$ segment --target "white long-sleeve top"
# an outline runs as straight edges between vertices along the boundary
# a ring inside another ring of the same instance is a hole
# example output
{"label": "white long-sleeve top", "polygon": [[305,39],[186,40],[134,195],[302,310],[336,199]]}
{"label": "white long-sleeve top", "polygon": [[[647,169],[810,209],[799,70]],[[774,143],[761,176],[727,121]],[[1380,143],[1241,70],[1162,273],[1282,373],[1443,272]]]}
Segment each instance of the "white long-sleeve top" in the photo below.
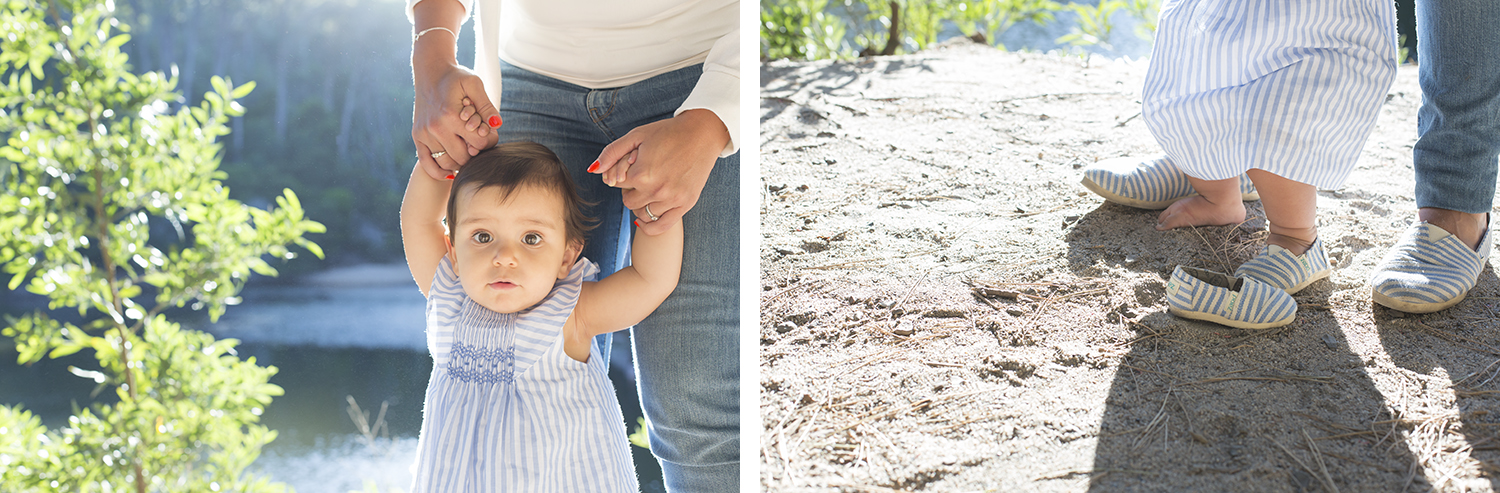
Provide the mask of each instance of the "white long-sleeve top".
{"label": "white long-sleeve top", "polygon": [[[730,141],[720,156],[728,156],[739,148],[739,51],[738,0],[633,0],[628,2],[588,0],[458,0],[475,19],[475,69],[484,81],[489,99],[498,103],[501,84],[498,59],[527,70],[587,88],[621,87],[694,64],[703,63],[703,75],[675,115],[691,109],[710,109],[729,130]],[[407,0],[407,14],[411,20],[413,6],[423,0]]]}

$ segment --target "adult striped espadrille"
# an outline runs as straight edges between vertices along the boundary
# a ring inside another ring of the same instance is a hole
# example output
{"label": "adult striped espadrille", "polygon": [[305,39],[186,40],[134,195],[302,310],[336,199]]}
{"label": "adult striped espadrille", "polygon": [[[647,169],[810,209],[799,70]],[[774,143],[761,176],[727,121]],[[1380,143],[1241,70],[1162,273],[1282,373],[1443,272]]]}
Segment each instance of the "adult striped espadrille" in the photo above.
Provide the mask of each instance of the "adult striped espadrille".
{"label": "adult striped espadrille", "polygon": [[[1186,175],[1165,155],[1148,158],[1118,158],[1101,161],[1085,168],[1081,182],[1085,187],[1109,201],[1128,206],[1145,209],[1164,209],[1178,200],[1197,195]],[[1239,181],[1243,199],[1247,201],[1259,200],[1259,196],[1249,178],[1242,174]]]}
{"label": "adult striped espadrille", "polygon": [[1257,256],[1243,264],[1234,272],[1234,276],[1254,278],[1283,290],[1290,294],[1294,294],[1316,281],[1328,277],[1332,271],[1320,237],[1301,255],[1295,255],[1288,250],[1277,245],[1266,245]]}
{"label": "adult striped espadrille", "polygon": [[1475,286],[1492,250],[1493,215],[1481,239],[1477,252],[1445,230],[1424,221],[1414,224],[1392,248],[1371,277],[1372,295],[1375,302],[1390,308],[1411,313],[1428,313],[1451,307],[1464,299],[1468,291]]}
{"label": "adult striped espadrille", "polygon": [[1283,290],[1252,278],[1232,277],[1225,274],[1195,268],[1178,266],[1174,270],[1167,287],[1169,312],[1180,317],[1207,321],[1244,329],[1267,329],[1287,325],[1294,320],[1297,307],[1295,300]]}

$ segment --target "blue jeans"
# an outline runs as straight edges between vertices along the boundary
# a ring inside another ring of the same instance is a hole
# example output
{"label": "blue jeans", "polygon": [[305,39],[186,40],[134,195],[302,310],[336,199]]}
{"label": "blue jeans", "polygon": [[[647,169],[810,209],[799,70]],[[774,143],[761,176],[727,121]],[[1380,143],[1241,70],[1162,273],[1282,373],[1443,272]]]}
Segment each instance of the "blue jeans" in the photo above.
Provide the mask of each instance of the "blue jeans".
{"label": "blue jeans", "polygon": [[[678,287],[653,314],[632,329],[639,395],[650,426],[651,450],[661,463],[668,491],[706,492],[739,490],[738,330],[739,210],[739,153],[718,160],[695,207],[683,217],[685,233],[683,266]],[[604,185],[599,176],[585,172],[606,145],[636,127],[671,117],[701,77],[702,65],[683,68],[624,87],[593,90],[539,75],[502,62],[501,142],[526,140],[543,144],[563,159],[584,200],[595,203],[587,213],[601,222],[589,235],[583,254],[599,264],[604,273],[613,273],[628,261],[631,216],[623,207],[620,190]]]}
{"label": "blue jeans", "polygon": [[1500,152],[1500,4],[1493,0],[1417,0],[1416,5],[1419,77],[1424,101],[1418,113],[1418,139],[1413,152],[1416,185],[1415,191],[1417,207],[1433,207],[1469,213],[1488,213],[1493,205]]}

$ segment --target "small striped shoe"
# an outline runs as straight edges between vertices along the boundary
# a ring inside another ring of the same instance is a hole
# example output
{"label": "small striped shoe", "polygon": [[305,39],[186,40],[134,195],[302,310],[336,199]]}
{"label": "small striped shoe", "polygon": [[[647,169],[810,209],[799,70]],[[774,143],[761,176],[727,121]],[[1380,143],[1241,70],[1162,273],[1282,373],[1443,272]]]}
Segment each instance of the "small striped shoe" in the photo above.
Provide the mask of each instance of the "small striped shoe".
{"label": "small striped shoe", "polygon": [[1443,229],[1426,222],[1419,222],[1411,227],[1403,238],[1395,244],[1371,277],[1372,293],[1375,302],[1387,307],[1409,313],[1428,313],[1448,308],[1462,301],[1470,289],[1475,286],[1479,275],[1487,263],[1492,247],[1493,217],[1480,241],[1478,253],[1469,248],[1459,239]]}
{"label": "small striped shoe", "polygon": [[[1157,210],[1166,208],[1178,200],[1197,195],[1186,175],[1165,155],[1145,159],[1135,158],[1120,158],[1105,160],[1085,168],[1081,182],[1085,187],[1109,201],[1132,207]],[[1248,201],[1259,200],[1259,196],[1250,180],[1242,174],[1239,181],[1243,200]]]}
{"label": "small striped shoe", "polygon": [[1233,277],[1220,273],[1195,268],[1178,266],[1173,272],[1167,287],[1167,297],[1169,312],[1180,317],[1207,321],[1244,329],[1263,329],[1279,327],[1289,324],[1294,320],[1297,307],[1295,300],[1283,290],[1252,278]]}
{"label": "small striped shoe", "polygon": [[1296,293],[1317,280],[1329,277],[1332,270],[1320,238],[1303,254],[1298,256],[1277,245],[1267,245],[1257,256],[1243,264],[1234,272],[1234,276],[1252,278],[1266,283],[1292,294]]}

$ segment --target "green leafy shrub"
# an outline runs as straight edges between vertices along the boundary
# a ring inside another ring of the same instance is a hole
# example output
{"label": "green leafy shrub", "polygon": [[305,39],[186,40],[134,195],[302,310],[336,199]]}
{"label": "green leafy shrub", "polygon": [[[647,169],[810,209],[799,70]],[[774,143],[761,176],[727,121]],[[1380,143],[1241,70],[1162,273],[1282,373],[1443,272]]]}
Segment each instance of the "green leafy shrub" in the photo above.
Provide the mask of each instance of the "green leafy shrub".
{"label": "green leafy shrub", "polygon": [[1070,4],[1068,8],[1077,14],[1077,24],[1071,28],[1070,33],[1057,39],[1058,43],[1066,44],[1077,47],[1095,46],[1106,51],[1114,49],[1109,42],[1114,27],[1111,20],[1114,13],[1129,6],[1125,0],[1101,0],[1097,5],[1075,4]]}
{"label": "green leafy shrub", "polygon": [[844,40],[846,32],[845,20],[826,12],[827,0],[763,0],[761,13],[762,53],[764,59],[808,59],[845,58],[852,54]]}
{"label": "green leafy shrub", "polygon": [[[762,56],[767,59],[789,58],[796,59],[842,58],[857,54],[861,56],[888,55],[921,50],[938,41],[938,37],[950,25],[970,39],[1004,48],[999,41],[1004,32],[1022,22],[1044,25],[1055,21],[1057,12],[1071,12],[1077,16],[1077,24],[1055,42],[1078,48],[1093,48],[1106,52],[1113,50],[1110,40],[1114,27],[1112,17],[1119,10],[1142,21],[1135,26],[1136,36],[1149,40],[1154,36],[1160,0],[1101,0],[1098,4],[1062,3],[1055,0],[841,0],[837,14],[827,10],[828,0],[763,0],[761,14]],[[852,32],[853,48],[843,41]]]}
{"label": "green leafy shrub", "polygon": [[958,15],[953,20],[959,29],[972,39],[1001,47],[998,39],[1009,28],[1022,21],[1043,24],[1054,21],[1054,13],[1063,9],[1060,4],[1052,0],[969,0],[958,3]]}
{"label": "green leafy shrub", "polygon": [[133,75],[121,50],[130,29],[114,16],[112,0],[0,0],[0,139],[0,279],[49,299],[48,310],[6,319],[3,334],[14,340],[21,365],[91,350],[97,369],[70,367],[71,372],[113,392],[114,399],[77,410],[60,429],[46,430],[35,416],[18,407],[0,407],[0,483],[7,492],[54,491],[284,491],[284,487],[242,472],[277,434],[259,423],[259,416],[281,389],[267,381],[276,370],[235,356],[236,342],[181,328],[161,313],[170,308],[205,310],[216,321],[252,274],[275,275],[277,270],[263,257],[292,258],[291,244],[322,257],[322,250],[302,235],[324,231],[321,224],[305,219],[298,197],[287,189],[272,210],[261,210],[230,199],[218,166],[228,118],[244,112],[236,100],[251,92],[254,83],[237,87],[216,76],[201,105],[174,109],[176,79],[157,72]]}

